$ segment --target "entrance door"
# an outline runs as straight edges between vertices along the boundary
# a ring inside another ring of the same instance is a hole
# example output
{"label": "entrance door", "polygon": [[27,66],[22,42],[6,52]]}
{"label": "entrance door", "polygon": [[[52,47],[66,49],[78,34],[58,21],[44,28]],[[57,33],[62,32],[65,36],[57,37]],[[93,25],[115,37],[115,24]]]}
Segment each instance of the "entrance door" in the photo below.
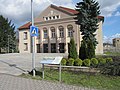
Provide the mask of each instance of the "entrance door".
{"label": "entrance door", "polygon": [[53,43],[51,45],[51,53],[56,53],[56,45],[57,44]]}
{"label": "entrance door", "polygon": [[59,43],[59,51],[60,53],[64,53],[64,43]]}
{"label": "entrance door", "polygon": [[48,44],[43,44],[43,51],[44,53],[48,53]]}
{"label": "entrance door", "polygon": [[37,53],[40,53],[40,44],[37,44]]}

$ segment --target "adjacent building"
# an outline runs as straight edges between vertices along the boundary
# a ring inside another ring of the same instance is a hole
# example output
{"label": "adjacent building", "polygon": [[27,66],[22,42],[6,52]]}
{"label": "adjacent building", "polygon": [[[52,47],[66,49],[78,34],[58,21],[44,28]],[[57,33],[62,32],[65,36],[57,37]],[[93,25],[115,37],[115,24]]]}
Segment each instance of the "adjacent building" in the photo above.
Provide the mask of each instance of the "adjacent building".
{"label": "adjacent building", "polygon": [[[45,9],[39,16],[35,18],[34,23],[39,29],[39,36],[35,37],[35,52],[38,53],[68,53],[69,51],[69,47],[70,39],[73,37],[75,41],[76,45],[77,51],[79,54],[79,49],[81,44],[82,36],[80,30],[80,26],[75,23],[76,20],[74,18],[76,17],[75,14],[78,13],[78,12],[72,9],[64,7],[59,6],[51,5]],[[19,49],[20,53],[31,53],[32,51],[32,46],[31,41],[30,30],[31,22],[29,22],[25,24],[24,25],[19,27]],[[99,44],[97,45],[96,50],[96,54],[103,54],[103,49],[102,30],[102,26],[104,19],[104,17],[102,16],[98,16],[99,22],[98,24],[99,26],[98,30],[96,32],[96,38]]]}
{"label": "adjacent building", "polygon": [[113,46],[119,49],[120,47],[120,38],[114,38],[113,41]]}

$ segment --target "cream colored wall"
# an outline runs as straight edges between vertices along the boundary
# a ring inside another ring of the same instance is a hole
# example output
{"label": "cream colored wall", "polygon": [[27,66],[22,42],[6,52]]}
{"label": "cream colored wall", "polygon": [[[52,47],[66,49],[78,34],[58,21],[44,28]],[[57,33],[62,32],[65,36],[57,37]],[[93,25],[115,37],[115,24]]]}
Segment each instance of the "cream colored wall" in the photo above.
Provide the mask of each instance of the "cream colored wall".
{"label": "cream colored wall", "polygon": [[103,38],[102,27],[102,23],[104,22],[100,21],[99,23],[99,27],[97,31],[96,32],[96,38],[98,42],[96,49],[96,53],[97,55],[102,54],[103,54]]}
{"label": "cream colored wall", "polygon": [[[57,35],[59,42],[60,43],[65,43],[65,47],[66,51],[65,53],[68,53],[68,43],[70,43],[70,37],[68,37],[68,32],[67,25],[71,24],[73,26],[74,32],[73,34],[76,45],[77,51],[79,54],[79,48],[81,43],[82,37],[80,30],[80,26],[75,24],[75,20],[72,18],[74,17],[67,14],[53,8],[49,7],[43,11],[35,20],[35,26],[37,26],[39,28],[40,32],[40,39],[36,39],[36,36],[35,39],[35,53],[37,50],[36,44],[40,44],[41,45],[40,50],[41,48],[41,52],[43,52],[43,44],[48,43],[48,40],[43,38],[43,28],[46,27],[48,31],[48,34],[50,39],[50,43],[54,43],[59,44],[55,42],[57,41],[56,40],[54,37],[52,40],[51,36],[51,32],[50,27],[55,27],[55,31]],[[30,43],[30,34],[28,30],[23,30],[19,30],[19,35],[20,35],[19,39],[20,41],[19,43],[20,53],[28,53],[32,52],[29,50],[31,50]],[[99,24],[99,28],[96,33],[98,35],[96,36],[98,43],[99,41],[99,43],[96,48],[96,54],[103,54],[103,48],[102,33],[102,20]],[[43,19],[44,16],[51,16],[50,11],[53,11],[53,15],[60,15],[60,19],[51,20],[45,21]],[[64,36],[66,37],[62,38],[59,38],[59,30],[58,28],[61,24],[64,28]],[[28,39],[29,40],[25,40],[24,41],[23,36],[24,31],[27,31],[29,36]],[[23,46],[25,42],[28,43],[28,51],[24,51],[23,48]],[[49,47],[49,51],[50,53],[50,49]],[[57,50],[57,47],[56,48]]]}
{"label": "cream colored wall", "polygon": [[[61,11],[55,9],[50,6],[44,10],[39,16],[35,18],[35,22],[44,22],[44,20],[45,22],[44,17],[48,17],[58,15],[60,15],[60,19],[63,18],[67,18],[71,16]],[[50,12],[53,11],[53,14]]]}
{"label": "cream colored wall", "polygon": [[[31,51],[31,47],[30,40],[31,42],[30,37],[30,33],[28,29],[24,29],[26,30],[19,30],[19,52],[22,53],[30,53]],[[28,51],[24,51],[24,43],[28,43]],[[27,32],[28,37],[27,35],[27,40],[24,40],[24,32]]]}
{"label": "cream colored wall", "polygon": [[[97,31],[95,32],[97,41],[98,41],[98,44],[97,44],[95,52],[97,56],[98,55],[103,54],[103,39],[102,26],[102,21],[100,21],[99,24]],[[80,43],[81,45],[82,38],[81,31],[80,33],[80,41],[79,39]],[[80,26],[79,25],[79,27],[80,27]]]}

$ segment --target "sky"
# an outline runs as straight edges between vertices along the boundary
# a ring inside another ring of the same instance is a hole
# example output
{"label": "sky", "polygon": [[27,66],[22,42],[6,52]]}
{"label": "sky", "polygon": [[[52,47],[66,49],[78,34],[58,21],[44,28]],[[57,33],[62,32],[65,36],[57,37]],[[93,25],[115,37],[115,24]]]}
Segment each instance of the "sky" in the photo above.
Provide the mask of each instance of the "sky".
{"label": "sky", "polygon": [[[101,14],[100,15],[104,16],[105,19],[103,25],[103,38],[104,42],[112,42],[112,39],[118,37],[120,37],[120,0],[116,0],[112,1],[108,0],[96,0],[99,2]],[[29,21],[31,21],[31,0],[0,0],[0,15],[3,15],[4,17],[10,19],[8,20],[12,20],[12,23],[14,23],[16,27],[17,28],[22,25]],[[77,3],[81,1],[83,0],[33,0],[34,8],[34,17],[38,16],[41,12],[51,4],[53,4],[59,6],[63,6],[75,9],[76,2]]]}

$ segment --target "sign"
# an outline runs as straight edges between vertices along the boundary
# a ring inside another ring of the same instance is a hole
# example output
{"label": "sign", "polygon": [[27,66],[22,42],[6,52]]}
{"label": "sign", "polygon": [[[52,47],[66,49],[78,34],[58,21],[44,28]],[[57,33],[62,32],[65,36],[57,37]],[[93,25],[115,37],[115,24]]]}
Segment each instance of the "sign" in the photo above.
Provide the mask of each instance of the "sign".
{"label": "sign", "polygon": [[59,64],[59,80],[61,83],[61,61],[63,57],[46,57],[44,58],[42,59],[44,60],[41,60],[40,64],[42,64],[42,76],[44,80],[44,64]]}
{"label": "sign", "polygon": [[60,64],[61,61],[63,57],[45,57],[44,59],[43,57],[43,61],[42,59],[40,63],[43,64]]}
{"label": "sign", "polygon": [[30,26],[30,35],[33,36],[38,36],[38,27],[32,26]]}

